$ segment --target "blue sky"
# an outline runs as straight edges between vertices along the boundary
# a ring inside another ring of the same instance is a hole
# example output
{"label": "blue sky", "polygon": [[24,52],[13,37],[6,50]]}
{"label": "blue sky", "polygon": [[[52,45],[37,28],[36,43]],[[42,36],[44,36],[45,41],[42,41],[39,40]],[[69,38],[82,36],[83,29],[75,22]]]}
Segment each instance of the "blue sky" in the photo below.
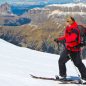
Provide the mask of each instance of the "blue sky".
{"label": "blue sky", "polygon": [[52,1],[52,2],[63,1],[68,1],[70,0],[0,0],[0,3],[9,2],[9,3],[16,2],[20,2],[23,1],[21,2],[25,1],[23,2],[27,1],[25,2],[30,1],[47,1],[51,2]]}
{"label": "blue sky", "polygon": [[[0,0],[0,4],[6,2],[12,3],[12,2],[20,2],[24,0]],[[27,1],[30,1],[30,0],[27,0]],[[26,1],[26,0],[25,0]]]}
{"label": "blue sky", "polygon": [[[35,1],[39,1],[37,2],[42,1],[43,1],[56,2],[63,2],[76,1],[80,1],[78,0],[0,0],[0,4],[3,3],[7,2],[11,3],[16,2],[22,2]],[[79,0],[82,1],[86,1],[86,0]]]}
{"label": "blue sky", "polygon": [[[42,0],[0,0],[0,3],[8,2],[13,3],[11,2],[16,2],[27,1],[44,1]],[[43,0],[46,1],[48,0]]]}

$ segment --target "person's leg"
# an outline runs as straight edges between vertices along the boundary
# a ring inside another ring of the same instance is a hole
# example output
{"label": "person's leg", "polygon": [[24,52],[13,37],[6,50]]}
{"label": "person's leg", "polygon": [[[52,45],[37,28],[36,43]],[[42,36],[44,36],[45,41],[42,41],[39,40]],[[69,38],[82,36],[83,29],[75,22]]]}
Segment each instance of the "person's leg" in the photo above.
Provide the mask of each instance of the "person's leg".
{"label": "person's leg", "polygon": [[58,62],[59,64],[59,75],[63,77],[66,77],[66,68],[65,63],[69,60],[68,55],[68,51],[66,49],[61,53],[60,58]]}
{"label": "person's leg", "polygon": [[79,70],[81,74],[82,79],[83,78],[86,78],[86,70],[85,66],[82,62],[81,58],[80,57],[80,52],[75,52],[77,53],[72,53],[72,55],[71,56],[73,61],[75,65]]}

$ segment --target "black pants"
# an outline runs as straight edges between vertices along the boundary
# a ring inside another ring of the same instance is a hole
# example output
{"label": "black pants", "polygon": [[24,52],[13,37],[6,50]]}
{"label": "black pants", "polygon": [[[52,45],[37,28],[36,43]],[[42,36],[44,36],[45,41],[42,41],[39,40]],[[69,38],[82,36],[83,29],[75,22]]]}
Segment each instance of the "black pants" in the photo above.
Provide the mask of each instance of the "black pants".
{"label": "black pants", "polygon": [[78,68],[80,73],[81,73],[81,77],[84,78],[86,78],[86,69],[83,63],[82,62],[81,58],[80,57],[80,52],[70,52],[66,49],[61,53],[59,61],[59,72],[60,76],[66,76],[66,67],[65,63],[70,59],[68,55],[70,54],[71,57],[73,62],[74,62],[74,65]]}

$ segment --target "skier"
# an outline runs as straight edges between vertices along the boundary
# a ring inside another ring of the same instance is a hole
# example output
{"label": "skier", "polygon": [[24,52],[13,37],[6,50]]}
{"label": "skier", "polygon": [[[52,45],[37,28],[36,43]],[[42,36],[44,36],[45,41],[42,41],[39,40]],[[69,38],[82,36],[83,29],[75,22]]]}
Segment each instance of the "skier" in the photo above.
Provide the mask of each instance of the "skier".
{"label": "skier", "polygon": [[[71,16],[70,15],[67,19],[67,23],[66,21],[67,24],[64,36],[59,38],[55,38],[54,40],[56,43],[60,42],[65,41],[65,48],[61,54],[60,57],[59,62],[58,60],[59,66],[59,76],[60,74],[59,78],[62,79],[66,78],[67,74],[66,73],[66,64],[65,66],[66,62],[70,59],[71,56],[71,60],[75,63],[74,64],[78,69],[81,75],[82,80],[86,81],[86,68],[84,64],[83,64],[81,59],[80,56],[80,52],[81,50],[79,46],[80,44],[81,39],[80,38],[80,32],[78,28],[78,25],[74,18]],[[70,58],[69,56],[70,54]]]}

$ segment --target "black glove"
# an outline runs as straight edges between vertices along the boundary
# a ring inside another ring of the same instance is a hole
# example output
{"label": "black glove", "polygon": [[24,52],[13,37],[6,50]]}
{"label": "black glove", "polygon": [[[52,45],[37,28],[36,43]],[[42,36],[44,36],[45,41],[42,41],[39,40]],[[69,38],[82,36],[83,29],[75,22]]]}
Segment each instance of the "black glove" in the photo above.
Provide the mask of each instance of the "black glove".
{"label": "black glove", "polygon": [[54,40],[57,44],[59,41],[56,37]]}

